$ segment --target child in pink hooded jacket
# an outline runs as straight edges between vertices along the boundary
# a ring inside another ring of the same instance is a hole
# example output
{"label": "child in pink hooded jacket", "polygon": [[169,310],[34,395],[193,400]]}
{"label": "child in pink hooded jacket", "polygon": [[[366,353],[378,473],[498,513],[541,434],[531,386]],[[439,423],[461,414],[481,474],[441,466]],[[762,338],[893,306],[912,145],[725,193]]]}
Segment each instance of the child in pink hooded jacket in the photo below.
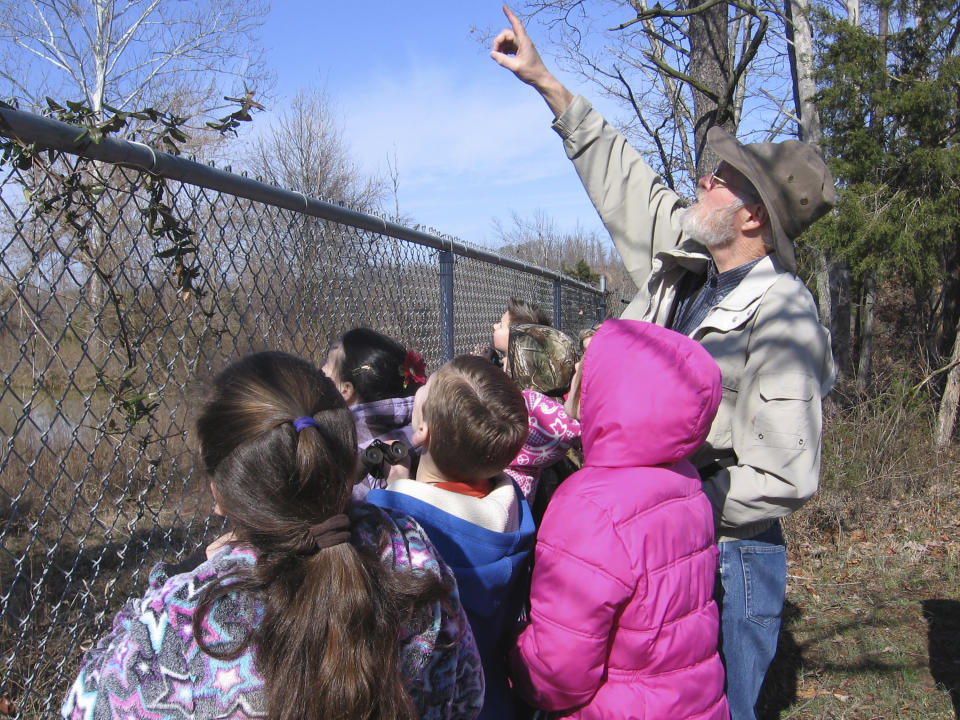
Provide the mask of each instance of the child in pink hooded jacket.
{"label": "child in pink hooded jacket", "polygon": [[538,534],[532,583],[530,619],[511,654],[511,671],[519,693],[535,706],[575,718],[686,718],[725,720],[730,716],[724,692],[724,671],[717,650],[719,618],[712,596],[717,562],[712,509],[689,457],[705,439],[721,399],[720,370],[700,344],[665,328],[631,320],[609,320],[596,333],[585,355],[580,396],[584,467],[561,484],[550,502]]}

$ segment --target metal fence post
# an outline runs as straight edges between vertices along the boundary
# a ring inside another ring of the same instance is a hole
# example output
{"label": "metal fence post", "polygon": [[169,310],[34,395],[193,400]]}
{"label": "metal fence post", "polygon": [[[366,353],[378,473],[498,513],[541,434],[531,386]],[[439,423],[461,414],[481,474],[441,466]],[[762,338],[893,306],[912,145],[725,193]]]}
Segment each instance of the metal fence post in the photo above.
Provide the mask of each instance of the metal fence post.
{"label": "metal fence post", "polygon": [[557,330],[562,330],[562,304],[561,283],[559,279],[555,278],[553,281],[553,311],[554,325]]}
{"label": "metal fence post", "polygon": [[598,308],[598,317],[596,318],[599,323],[606,319],[607,313],[606,282],[606,276],[602,273],[599,277],[600,285],[600,302]]}
{"label": "metal fence post", "polygon": [[454,358],[454,316],[453,293],[453,276],[454,256],[452,252],[447,249],[439,252],[440,272],[440,288],[441,292],[440,305],[441,335],[441,347],[444,364]]}

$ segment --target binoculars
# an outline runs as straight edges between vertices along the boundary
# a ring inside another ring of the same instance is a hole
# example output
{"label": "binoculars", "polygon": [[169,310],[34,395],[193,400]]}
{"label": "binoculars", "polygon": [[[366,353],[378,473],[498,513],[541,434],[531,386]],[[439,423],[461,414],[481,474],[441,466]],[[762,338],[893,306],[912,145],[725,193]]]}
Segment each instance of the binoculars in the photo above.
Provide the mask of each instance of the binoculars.
{"label": "binoculars", "polygon": [[370,445],[361,452],[361,461],[368,474],[378,479],[384,479],[387,474],[385,464],[394,465],[409,457],[409,448],[402,441],[384,442],[376,438]]}

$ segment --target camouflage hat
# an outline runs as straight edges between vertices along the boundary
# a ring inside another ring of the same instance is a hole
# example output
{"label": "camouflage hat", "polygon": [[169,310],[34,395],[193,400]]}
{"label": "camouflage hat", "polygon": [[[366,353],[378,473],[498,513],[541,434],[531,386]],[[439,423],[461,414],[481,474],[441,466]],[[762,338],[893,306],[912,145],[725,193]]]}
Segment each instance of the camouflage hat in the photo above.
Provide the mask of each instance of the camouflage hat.
{"label": "camouflage hat", "polygon": [[798,140],[789,140],[778,143],[766,142],[742,144],[731,134],[719,127],[711,127],[707,133],[707,143],[715,153],[745,176],[757,190],[770,218],[776,253],[782,265],[794,273],[797,267],[793,241],[814,222],[829,211],[836,203],[834,180],[828,168],[814,147]]}
{"label": "camouflage hat", "polygon": [[524,324],[511,324],[508,345],[508,369],[513,380],[522,388],[528,388],[550,396],[560,396],[568,391],[574,374],[578,354],[574,340],[564,333],[552,327],[542,325]]}

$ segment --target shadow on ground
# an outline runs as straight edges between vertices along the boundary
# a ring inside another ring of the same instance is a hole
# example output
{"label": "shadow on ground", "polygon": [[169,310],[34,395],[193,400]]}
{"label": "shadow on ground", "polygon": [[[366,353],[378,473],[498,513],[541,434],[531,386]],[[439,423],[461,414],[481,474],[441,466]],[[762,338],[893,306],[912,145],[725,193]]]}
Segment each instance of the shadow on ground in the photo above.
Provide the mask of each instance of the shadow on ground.
{"label": "shadow on ground", "polygon": [[800,615],[799,608],[787,600],[784,607],[777,652],[765,678],[756,707],[758,720],[778,720],[783,712],[797,701],[798,684],[802,660],[801,648],[796,642],[790,629],[793,623]]}
{"label": "shadow on ground", "polygon": [[928,647],[930,672],[934,680],[948,691],[950,695],[955,717],[960,720],[960,600],[929,599],[922,602],[923,615],[928,627]]}

